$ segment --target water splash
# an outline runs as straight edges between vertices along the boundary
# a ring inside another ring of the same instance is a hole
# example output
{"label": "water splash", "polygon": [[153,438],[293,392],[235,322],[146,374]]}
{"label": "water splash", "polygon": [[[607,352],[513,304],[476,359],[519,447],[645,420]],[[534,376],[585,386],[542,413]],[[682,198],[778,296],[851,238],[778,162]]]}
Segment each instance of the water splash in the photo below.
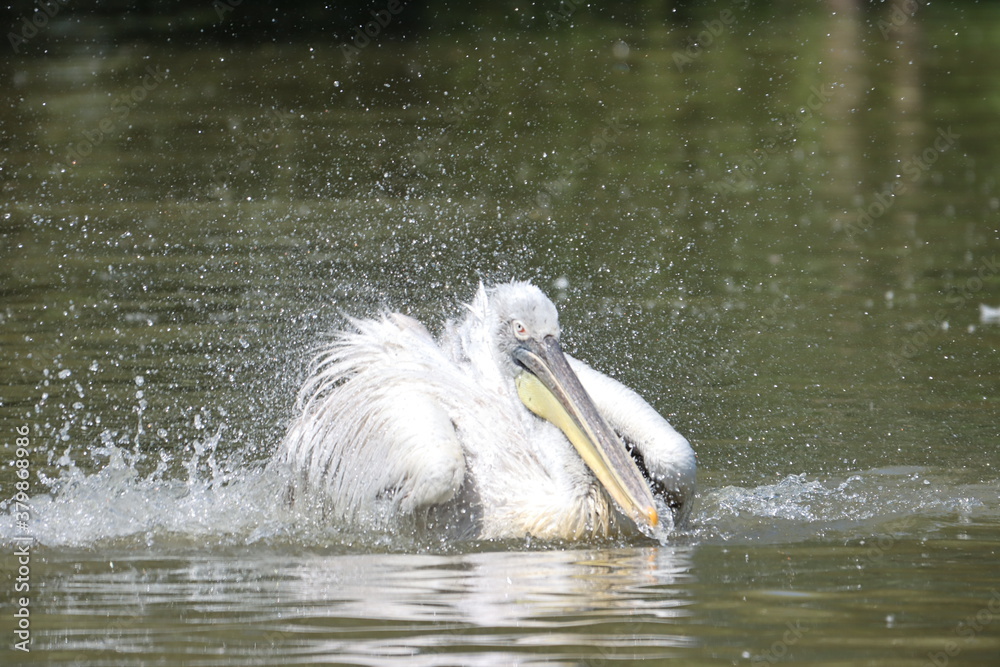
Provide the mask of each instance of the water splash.
{"label": "water splash", "polygon": [[[221,427],[204,439],[190,442],[183,459],[175,463],[163,449],[149,455],[125,446],[106,433],[100,445],[86,452],[107,461],[94,472],[81,470],[68,447],[55,461],[59,475],[40,478],[47,491],[32,496],[30,534],[42,545],[54,547],[197,548],[220,549],[252,545],[299,550],[306,548],[347,552],[397,552],[477,548],[474,544],[450,545],[413,531],[386,532],[341,529],[307,508],[292,507],[282,499],[286,481],[260,462],[246,462],[240,455],[220,456],[226,433]],[[874,470],[824,479],[802,473],[755,487],[726,486],[702,490],[688,532],[657,538],[663,543],[679,540],[706,543],[744,541],[787,543],[823,538],[850,539],[872,535],[925,535],[942,525],[1000,519],[1000,509],[995,484],[963,481],[957,473],[912,467]],[[10,501],[0,503],[0,543],[16,534]],[[518,540],[491,544],[490,549],[546,546]]]}
{"label": "water splash", "polygon": [[711,540],[751,540],[767,542],[793,542],[824,537],[853,538],[876,534],[925,534],[941,524],[970,522],[1000,515],[995,484],[962,481],[956,473],[916,467],[892,467],[860,472],[844,478],[817,479],[807,474],[791,475],[775,483],[749,488],[730,486],[709,490],[699,497],[698,536]]}

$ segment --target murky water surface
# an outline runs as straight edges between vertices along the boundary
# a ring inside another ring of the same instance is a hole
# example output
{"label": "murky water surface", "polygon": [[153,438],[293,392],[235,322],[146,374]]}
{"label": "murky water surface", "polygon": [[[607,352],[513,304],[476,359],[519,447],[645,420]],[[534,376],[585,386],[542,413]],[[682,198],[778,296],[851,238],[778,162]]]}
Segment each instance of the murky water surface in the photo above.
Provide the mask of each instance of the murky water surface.
{"label": "murky water surface", "polygon": [[[640,658],[689,664],[992,665],[1000,663],[1000,318],[989,309],[1000,306],[1000,77],[1000,12],[995,6],[920,6],[913,16],[831,2],[772,12],[719,3],[688,15],[578,7],[556,21],[541,7],[462,16],[446,12],[404,41],[388,34],[346,57],[339,37],[315,34],[251,45],[121,40],[95,27],[84,40],[54,19],[45,51],[37,41],[0,63],[8,103],[0,109],[3,201],[0,205],[0,431],[3,435],[0,599],[3,664],[192,665],[336,663],[372,665],[626,664]],[[691,527],[668,543],[439,543],[404,535],[353,534],[297,516],[281,505],[262,467],[280,437],[317,340],[351,314],[398,308],[438,328],[482,280],[532,278],[558,302],[568,349],[637,389],[691,439],[699,455],[699,495]]]}

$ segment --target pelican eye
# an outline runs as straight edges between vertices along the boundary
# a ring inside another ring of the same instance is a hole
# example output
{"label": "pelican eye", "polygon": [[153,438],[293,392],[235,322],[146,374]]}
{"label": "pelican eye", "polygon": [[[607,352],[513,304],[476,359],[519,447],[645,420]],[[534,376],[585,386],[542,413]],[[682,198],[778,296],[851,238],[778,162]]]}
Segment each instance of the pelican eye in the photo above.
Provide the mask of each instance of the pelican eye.
{"label": "pelican eye", "polygon": [[529,336],[529,332],[526,326],[519,320],[513,320],[511,323],[512,331],[515,337],[520,340],[526,340]]}

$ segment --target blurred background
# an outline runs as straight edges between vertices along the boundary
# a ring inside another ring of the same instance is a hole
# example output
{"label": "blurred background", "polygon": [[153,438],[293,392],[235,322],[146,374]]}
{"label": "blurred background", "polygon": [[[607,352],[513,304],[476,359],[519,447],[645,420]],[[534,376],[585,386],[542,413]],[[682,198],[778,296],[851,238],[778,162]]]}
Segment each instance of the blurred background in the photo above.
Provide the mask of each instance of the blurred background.
{"label": "blurred background", "polygon": [[[716,443],[699,451],[707,469],[768,467],[773,475],[830,466],[817,437],[836,429],[848,463],[862,450],[873,466],[899,459],[926,465],[938,459],[934,443],[996,412],[996,326],[980,328],[980,303],[1000,306],[1000,280],[992,258],[998,247],[995,142],[997,9],[990,3],[872,3],[835,0],[809,3],[400,3],[278,3],[8,4],[6,48],[0,67],[7,102],[0,109],[4,366],[0,418],[43,418],[48,438],[133,432],[136,422],[153,450],[189,436],[196,412],[204,424],[229,422],[265,453],[279,434],[316,333],[336,326],[338,313],[400,307],[432,323],[452,314],[480,279],[534,278],[560,303],[567,335],[579,354],[639,387],[695,437]],[[899,438],[917,410],[941,415]],[[751,452],[763,442],[781,452],[764,460]],[[141,404],[134,399],[139,375],[147,382]],[[961,447],[954,456],[980,459],[980,452]]]}
{"label": "blurred background", "polygon": [[[237,584],[243,571],[200,569],[190,546],[208,544],[209,557],[241,550],[237,563],[266,578],[272,565],[260,552],[412,550],[410,545],[318,537],[252,506],[245,495],[218,497],[260,469],[280,439],[312,354],[344,316],[402,309],[438,331],[482,281],[532,279],[557,302],[567,350],[635,388],[691,440],[699,456],[700,498],[679,566],[666,551],[627,552],[622,566],[624,600],[650,576],[692,604],[684,627],[643,626],[640,631],[691,659],[738,661],[762,655],[806,607],[812,633],[785,649],[850,664],[880,656],[920,664],[955,636],[955,623],[984,607],[996,575],[1000,441],[1000,191],[1000,3],[832,0],[809,2],[449,2],[255,3],[232,0],[136,3],[34,1],[4,5],[0,66],[0,433],[30,426],[34,539],[49,548],[52,632],[39,641],[89,648],[65,629],[75,575],[62,549],[84,547],[112,614],[128,615],[133,585],[105,567],[110,553],[182,553],[200,577]],[[991,664],[1000,651],[993,626],[961,646],[963,661]],[[153,618],[110,643],[116,651],[143,637],[146,658],[163,648]],[[5,497],[17,471],[4,461],[0,480]],[[519,570],[485,558],[492,577]],[[865,551],[889,539],[876,568]],[[545,656],[572,661],[587,653],[561,649]],[[603,607],[586,593],[580,608]],[[559,580],[574,564],[554,563]]]}

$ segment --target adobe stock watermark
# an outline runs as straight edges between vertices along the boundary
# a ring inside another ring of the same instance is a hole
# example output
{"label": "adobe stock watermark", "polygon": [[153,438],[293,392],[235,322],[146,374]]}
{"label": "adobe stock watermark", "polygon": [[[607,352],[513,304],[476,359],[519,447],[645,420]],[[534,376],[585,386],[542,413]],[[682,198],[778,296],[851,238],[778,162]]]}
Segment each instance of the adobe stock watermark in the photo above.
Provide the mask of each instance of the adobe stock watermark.
{"label": "adobe stock watermark", "polygon": [[[51,341],[44,341],[36,340],[36,344],[32,348],[28,356],[30,368],[41,373],[48,377],[50,373],[55,373],[57,369],[61,369],[63,357],[71,350],[72,337],[66,333],[60,332]],[[50,366],[55,367],[50,370]]]}
{"label": "adobe stock watermark", "polygon": [[551,10],[546,10],[546,17],[550,27],[554,27],[561,23],[570,21],[573,14],[582,6],[586,6],[587,3],[583,0],[560,0],[559,4],[555,11]]}
{"label": "adobe stock watermark", "polygon": [[243,0],[213,0],[212,6],[216,13],[219,21],[225,20],[227,14],[236,10],[234,9],[242,4]]}
{"label": "adobe stock watermark", "polygon": [[360,55],[361,51],[369,45],[371,41],[378,37],[385,28],[389,26],[393,19],[405,9],[405,0],[389,0],[383,8],[369,11],[373,20],[355,28],[354,34],[351,43],[341,43],[340,48],[345,57],[349,62],[354,60]]}
{"label": "adobe stock watermark", "polygon": [[11,31],[6,35],[12,49],[15,54],[20,54],[21,47],[47,27],[50,21],[68,4],[68,0],[35,0],[37,8],[30,18],[26,17],[21,17],[20,28],[18,32]]}
{"label": "adobe stock watermark", "polygon": [[483,106],[498,86],[490,77],[486,76],[480,79],[478,85],[458,103],[449,109],[444,118],[445,123],[443,128],[433,137],[419,142],[418,148],[411,153],[410,158],[416,166],[420,167],[427,163],[438,149],[446,145],[449,135],[465,121],[469,115]]}
{"label": "adobe stock watermark", "polygon": [[768,158],[776,154],[793,143],[801,124],[793,114],[788,114],[781,123],[780,130],[774,136],[764,140],[759,147],[748,152],[733,162],[727,178],[719,187],[720,192],[736,193],[749,188],[752,177],[766,164]]}
{"label": "adobe stock watermark", "polygon": [[990,257],[981,259],[974,275],[966,279],[964,283],[949,288],[945,300],[952,308],[939,308],[933,316],[916,327],[906,338],[898,351],[890,355],[889,360],[895,370],[899,371],[903,368],[904,362],[910,360],[928,345],[933,334],[943,329],[949,314],[962,308],[982,290],[987,279],[1000,274],[1000,259],[996,254]]}
{"label": "adobe stock watermark", "polygon": [[769,648],[762,653],[750,656],[751,665],[755,667],[772,664],[783,661],[790,648],[799,642],[804,635],[810,630],[809,626],[804,626],[800,620],[786,622],[786,629],[780,638],[772,643]]}
{"label": "adobe stock watermark", "polygon": [[[708,383],[719,381],[736,369],[740,368],[745,351],[735,346],[729,347],[721,347],[718,352],[714,353],[711,359],[704,367],[697,371],[697,376]],[[758,313],[747,318],[746,324],[751,329],[756,329],[759,334],[765,334],[776,328],[780,328],[788,309],[794,307],[788,303],[771,304]]]}
{"label": "adobe stock watermark", "polygon": [[943,153],[951,149],[960,137],[949,128],[938,128],[936,137],[932,145],[905,161],[902,166],[903,174],[885,186],[882,191],[875,195],[875,201],[865,207],[859,207],[856,212],[857,220],[849,224],[844,228],[847,234],[851,236],[869,231],[876,220],[882,216],[893,206],[896,197],[905,193],[915,184],[920,181],[924,174],[930,170]]}
{"label": "adobe stock watermark", "polygon": [[889,16],[889,20],[881,19],[877,22],[877,26],[883,38],[888,38],[891,31],[908,23],[921,7],[929,3],[925,0],[923,2],[916,0],[898,0],[891,5]]}
{"label": "adobe stock watermark", "polygon": [[995,620],[1000,611],[1000,590],[993,588],[991,592],[991,597],[984,607],[960,621],[952,631],[956,638],[947,642],[941,651],[932,651],[927,654],[928,660],[924,665],[936,667],[945,667],[949,664],[951,659],[959,655],[965,646],[972,641],[988,626]]}
{"label": "adobe stock watermark", "polygon": [[562,193],[566,188],[572,175],[583,170],[616,143],[618,139],[625,130],[617,119],[611,119],[603,122],[601,132],[592,139],[586,147],[577,151],[568,166],[564,168],[560,177],[552,180],[536,195],[536,202],[539,206],[546,207],[550,205],[553,198]]}
{"label": "adobe stock watermark", "polygon": [[589,667],[604,667],[610,663],[619,664],[624,660],[636,661],[643,657],[637,651],[632,637],[643,636],[648,630],[643,627],[644,623],[649,623],[651,619],[641,616],[631,616],[623,628],[611,638],[593,647],[597,655],[589,655],[585,664]]}
{"label": "adobe stock watermark", "polygon": [[[704,51],[718,40],[736,20],[736,16],[732,10],[728,8],[721,10],[716,19],[708,20],[702,22],[704,29],[698,32],[691,43],[685,49],[673,51],[673,61],[679,72],[683,72],[685,67],[693,63],[703,55]],[[745,9],[750,5],[750,0],[738,0],[733,2],[732,6],[738,9]]]}
{"label": "adobe stock watermark", "polygon": [[832,98],[838,84],[835,82],[827,84],[810,86],[805,105],[799,108],[798,113],[786,115],[780,132],[774,137],[763,142],[760,147],[735,161],[730,172],[735,175],[721,184],[720,191],[734,193],[746,188],[754,175],[766,162],[767,158],[777,153],[784,147],[793,143],[799,129],[814,119],[816,115]]}
{"label": "adobe stock watermark", "polygon": [[99,121],[92,129],[81,131],[82,140],[69,144],[67,149],[66,158],[67,165],[73,165],[90,155],[97,146],[101,145],[110,134],[128,118],[134,107],[146,99],[150,93],[158,87],[166,78],[166,74],[156,66],[151,65],[146,67],[144,76],[139,84],[135,86],[128,92],[118,96],[111,105],[110,112]]}
{"label": "adobe stock watermark", "polygon": [[[869,540],[864,540],[861,545],[866,547],[864,558],[864,564],[868,564],[875,565],[879,564],[888,552],[895,548],[898,540],[892,534],[884,533],[873,537]],[[904,529],[912,526],[915,522],[911,521],[907,521],[898,527]]]}
{"label": "adobe stock watermark", "polygon": [[30,458],[31,448],[30,429],[28,425],[21,425],[15,428],[14,448],[15,458],[13,462],[17,479],[14,485],[16,492],[13,496],[11,506],[17,533],[13,538],[13,552],[17,566],[13,581],[15,609],[13,615],[15,622],[14,636],[16,640],[13,645],[15,650],[29,652],[32,643],[31,630],[31,549],[35,541],[30,532],[31,510],[29,493],[30,489]]}
{"label": "adobe stock watermark", "polygon": [[265,149],[270,149],[276,146],[279,134],[293,119],[297,118],[296,113],[271,108],[266,115],[266,122],[264,127],[255,131],[242,132],[237,139],[237,157],[228,167],[217,163],[212,168],[211,180],[214,187],[219,190],[225,189],[229,181],[234,177],[249,171]]}

